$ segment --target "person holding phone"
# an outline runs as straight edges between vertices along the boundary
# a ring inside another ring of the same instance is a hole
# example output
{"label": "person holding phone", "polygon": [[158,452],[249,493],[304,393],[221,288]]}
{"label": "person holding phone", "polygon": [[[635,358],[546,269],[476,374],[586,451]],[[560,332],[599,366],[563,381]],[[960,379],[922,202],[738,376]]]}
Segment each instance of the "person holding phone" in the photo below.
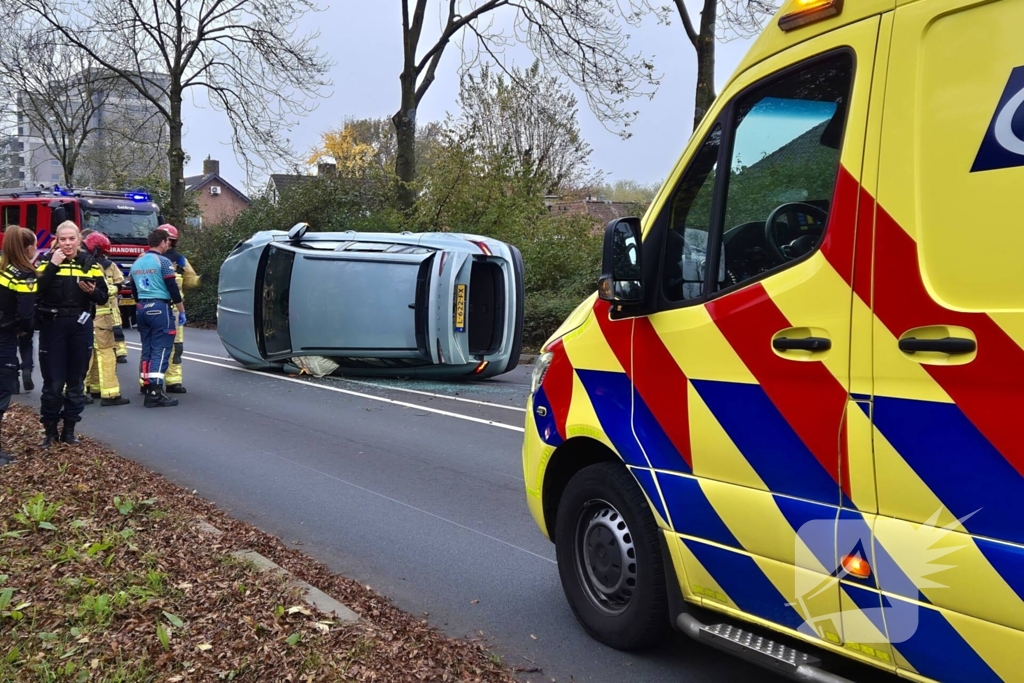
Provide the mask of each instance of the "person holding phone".
{"label": "person holding phone", "polygon": [[[84,384],[92,353],[94,333],[93,321],[96,307],[107,303],[109,295],[103,271],[93,257],[82,249],[79,228],[72,221],[65,221],[58,226],[55,236],[55,246],[38,267],[38,289],[36,314],[39,331],[39,361],[43,379],[41,403],[41,421],[46,432],[41,448],[47,448],[57,441],[69,444],[81,443],[75,435],[75,426],[81,418],[85,403]],[[62,419],[64,427],[58,436],[58,424]]]}

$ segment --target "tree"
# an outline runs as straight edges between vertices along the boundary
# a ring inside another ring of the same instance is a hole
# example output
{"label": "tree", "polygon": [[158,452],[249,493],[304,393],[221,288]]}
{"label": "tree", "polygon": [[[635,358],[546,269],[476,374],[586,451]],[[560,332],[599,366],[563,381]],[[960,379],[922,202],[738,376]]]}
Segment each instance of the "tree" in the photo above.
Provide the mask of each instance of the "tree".
{"label": "tree", "polygon": [[27,125],[30,135],[41,139],[43,147],[61,164],[66,185],[74,184],[78,163],[83,150],[91,136],[98,131],[101,123],[97,115],[108,99],[111,80],[87,55],[60,42],[53,32],[31,26],[23,16],[5,31],[5,39],[0,45],[0,98],[17,103],[18,114]]}
{"label": "tree", "polygon": [[694,130],[698,126],[716,98],[715,85],[715,61],[716,39],[724,41],[738,37],[748,37],[756,34],[762,29],[764,21],[776,11],[774,0],[703,0],[699,23],[695,29],[693,20],[683,0],[673,0],[687,37],[695,49],[697,65],[694,117]]}
{"label": "tree", "polygon": [[514,173],[533,176],[546,193],[554,193],[569,187],[579,187],[596,181],[596,176],[588,164],[592,147],[583,139],[577,119],[577,99],[557,76],[548,76],[541,71],[540,62],[536,62],[524,71],[513,66],[508,81],[502,73],[494,74],[489,67],[484,67],[478,75],[467,74],[463,79],[459,100],[461,115],[458,124],[475,143],[485,162],[512,159]]}
{"label": "tree", "polygon": [[[420,103],[435,79],[438,66],[449,44],[463,38],[463,55],[467,54],[466,36],[475,42],[475,51],[503,64],[502,51],[514,38],[527,44],[542,63],[563,74],[583,91],[591,108],[605,125],[622,130],[635,118],[635,112],[623,110],[625,102],[634,95],[651,93],[657,83],[650,60],[628,53],[628,37],[622,32],[622,22],[635,25],[646,5],[646,0],[468,0],[464,2],[438,0],[437,12],[442,18],[440,35],[430,47],[420,46],[429,0],[400,0],[402,4],[403,64],[400,80],[400,107],[392,118],[396,133],[397,149],[395,171],[400,182],[398,196],[400,206],[408,210],[415,201],[415,189],[411,184],[416,178],[416,113]],[[502,10],[512,22],[511,36],[495,26],[494,18]]]}
{"label": "tree", "polygon": [[358,174],[364,172],[373,162],[375,150],[372,145],[359,141],[356,130],[351,123],[346,123],[342,128],[328,130],[321,134],[321,142],[313,151],[309,159],[309,163],[314,164],[327,159],[332,160],[342,174]]}
{"label": "tree", "polygon": [[140,3],[133,0],[3,0],[2,5],[37,25],[49,28],[64,42],[95,61],[153,105],[168,126],[167,156],[171,186],[168,219],[180,222],[184,216],[185,195],[182,102],[187,93],[203,90],[214,108],[226,114],[231,125],[233,149],[251,171],[257,160],[271,166],[292,155],[286,135],[295,116],[309,112],[310,103],[329,83],[324,77],[331,64],[312,43],[318,35],[297,36],[295,26],[306,13],[317,9],[312,0],[175,0],[171,2]]}

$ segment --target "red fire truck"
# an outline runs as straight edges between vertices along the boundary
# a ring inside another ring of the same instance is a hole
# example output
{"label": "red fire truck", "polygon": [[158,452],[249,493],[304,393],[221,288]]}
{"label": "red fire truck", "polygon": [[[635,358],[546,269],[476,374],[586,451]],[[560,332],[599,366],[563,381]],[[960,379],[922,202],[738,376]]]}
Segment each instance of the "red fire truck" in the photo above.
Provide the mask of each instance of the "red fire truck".
{"label": "red fire truck", "polygon": [[[83,229],[89,228],[107,235],[112,243],[111,256],[126,275],[131,263],[145,251],[147,235],[162,222],[157,205],[145,191],[106,191],[86,189],[79,190],[54,186],[50,187],[0,189],[0,228],[16,225],[30,229],[36,234],[39,248],[46,250],[58,225],[69,219]],[[125,321],[134,320],[134,303],[129,289],[122,289],[120,304]],[[2,249],[2,233],[0,233],[0,249]]]}

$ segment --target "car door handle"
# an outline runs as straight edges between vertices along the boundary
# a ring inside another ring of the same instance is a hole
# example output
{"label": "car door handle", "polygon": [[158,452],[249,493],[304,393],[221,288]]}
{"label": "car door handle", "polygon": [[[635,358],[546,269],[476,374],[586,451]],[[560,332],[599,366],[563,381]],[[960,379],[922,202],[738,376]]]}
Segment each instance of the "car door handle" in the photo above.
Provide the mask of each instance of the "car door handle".
{"label": "car door handle", "polygon": [[773,348],[778,351],[799,350],[812,351],[826,351],[831,349],[832,343],[830,339],[825,337],[800,337],[796,338],[778,337],[772,340]]}
{"label": "car door handle", "polygon": [[913,337],[907,337],[899,340],[899,349],[905,353],[928,352],[942,353],[950,355],[960,355],[974,353],[977,347],[976,341],[968,338],[952,337],[947,337],[936,339],[921,339]]}

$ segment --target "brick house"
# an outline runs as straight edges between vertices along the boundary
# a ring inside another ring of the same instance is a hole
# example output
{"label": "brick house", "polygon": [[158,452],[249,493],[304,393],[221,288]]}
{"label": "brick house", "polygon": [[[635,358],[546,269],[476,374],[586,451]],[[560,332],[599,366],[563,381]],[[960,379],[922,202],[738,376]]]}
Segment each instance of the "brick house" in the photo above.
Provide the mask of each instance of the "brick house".
{"label": "brick house", "polygon": [[232,219],[252,203],[248,197],[220,176],[219,161],[208,158],[203,162],[203,174],[184,178],[187,193],[195,193],[200,212],[198,220],[190,219],[189,223],[194,226],[215,225]]}

